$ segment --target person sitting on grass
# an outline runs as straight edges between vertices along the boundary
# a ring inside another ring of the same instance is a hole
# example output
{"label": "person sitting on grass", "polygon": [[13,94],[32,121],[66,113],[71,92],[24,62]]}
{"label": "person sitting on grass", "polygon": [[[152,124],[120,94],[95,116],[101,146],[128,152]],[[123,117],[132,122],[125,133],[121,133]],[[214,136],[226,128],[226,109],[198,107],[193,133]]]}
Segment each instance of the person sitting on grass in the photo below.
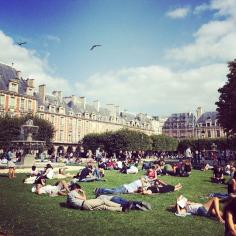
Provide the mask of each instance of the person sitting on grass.
{"label": "person sitting on grass", "polygon": [[224,202],[228,202],[233,199],[231,198],[236,198],[236,173],[234,173],[234,176],[229,180],[227,184],[228,186],[228,193],[212,193],[205,196],[203,197],[217,197],[221,199],[222,200],[224,200]]}
{"label": "person sitting on grass", "polygon": [[30,175],[28,176],[32,177],[37,176],[39,174],[38,170],[37,170],[35,165],[33,165],[31,169]]}
{"label": "person sitting on grass", "polygon": [[225,236],[236,236],[236,199],[234,199],[225,207],[224,211],[225,227]]}
{"label": "person sitting on grass", "polygon": [[90,199],[88,200],[84,191],[85,190],[82,190],[80,185],[76,183],[71,186],[71,190],[68,194],[67,199],[67,206],[73,208],[83,210],[91,210],[89,211],[96,210],[103,210],[116,211],[120,212],[123,211],[127,211],[129,206],[122,207],[121,205],[113,202],[109,200],[103,199],[98,199],[100,198],[94,199]]}
{"label": "person sitting on grass", "polygon": [[147,178],[145,178],[141,177],[141,178],[132,182],[128,184],[125,184],[121,186],[114,188],[96,188],[95,191],[96,196],[102,195],[113,194],[122,194],[135,193],[150,194],[150,191],[146,191],[147,189],[150,185],[150,180]]}
{"label": "person sitting on grass", "polygon": [[223,171],[223,169],[219,166],[215,168],[214,167],[213,176],[211,179],[211,182],[216,183],[224,183],[225,181]]}
{"label": "person sitting on grass", "polygon": [[26,184],[34,184],[36,180],[38,175],[39,175],[39,173],[36,168],[36,166],[32,166],[30,174],[26,175],[29,177],[25,179],[22,181]]}
{"label": "person sitting on grass", "polygon": [[201,203],[197,203],[189,201],[184,197],[182,195],[177,198],[176,207],[175,205],[176,211],[176,215],[180,216],[184,216],[187,214],[191,214],[200,216],[211,217],[211,216],[216,217],[219,222],[224,223],[223,217],[223,213],[220,211],[219,204],[219,198],[214,197],[203,204]]}
{"label": "person sitting on grass", "polygon": [[234,172],[234,174],[232,178],[228,181],[228,194],[232,194],[236,195],[236,172]]}
{"label": "person sitting on grass", "polygon": [[102,179],[102,177],[99,169],[95,167],[92,166],[92,164],[88,164],[86,167],[81,170],[81,172],[76,175],[72,181],[73,182],[86,182],[101,181],[105,181],[105,179]]}
{"label": "person sitting on grass", "polygon": [[42,176],[46,178],[47,179],[52,179],[54,175],[54,171],[52,166],[50,165],[52,164],[47,164],[45,168],[45,170]]}
{"label": "person sitting on grass", "polygon": [[123,207],[127,207],[131,210],[137,210],[146,211],[151,210],[151,205],[149,203],[142,201],[138,201],[128,200],[119,196],[107,195],[101,195],[96,198],[98,199],[102,199],[102,200],[106,199],[119,204]]}
{"label": "person sitting on grass", "polygon": [[[40,179],[36,185],[35,188],[35,193],[40,195],[43,194],[48,194],[50,196],[67,195],[68,192],[70,192],[70,190],[66,182],[65,181],[61,181],[57,182],[54,186],[50,185],[45,185],[44,179]],[[34,189],[31,190],[34,191]]]}

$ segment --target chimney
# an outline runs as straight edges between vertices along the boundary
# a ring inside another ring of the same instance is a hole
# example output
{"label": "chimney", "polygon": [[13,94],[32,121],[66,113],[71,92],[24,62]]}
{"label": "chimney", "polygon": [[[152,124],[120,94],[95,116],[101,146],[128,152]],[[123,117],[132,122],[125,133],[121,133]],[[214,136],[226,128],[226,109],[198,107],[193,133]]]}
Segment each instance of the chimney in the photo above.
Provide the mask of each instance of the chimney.
{"label": "chimney", "polygon": [[78,102],[78,98],[74,95],[71,96],[71,102],[72,100],[73,104],[77,104]]}
{"label": "chimney", "polygon": [[44,104],[45,102],[45,94],[46,90],[45,92],[46,88],[46,85],[42,84],[44,85],[39,85],[39,96],[41,99]]}
{"label": "chimney", "polygon": [[100,108],[100,104],[99,100],[95,100],[94,102],[93,100],[93,105],[97,112],[99,112]]}
{"label": "chimney", "polygon": [[60,102],[62,102],[62,91],[58,91],[58,97]]}
{"label": "chimney", "polygon": [[79,97],[79,102],[84,110],[86,109],[86,98],[84,97]]}
{"label": "chimney", "polygon": [[27,87],[35,88],[34,87],[34,79],[29,79],[29,77],[26,81]]}
{"label": "chimney", "polygon": [[203,111],[202,107],[198,107],[196,110],[196,115],[197,121],[203,113]]}

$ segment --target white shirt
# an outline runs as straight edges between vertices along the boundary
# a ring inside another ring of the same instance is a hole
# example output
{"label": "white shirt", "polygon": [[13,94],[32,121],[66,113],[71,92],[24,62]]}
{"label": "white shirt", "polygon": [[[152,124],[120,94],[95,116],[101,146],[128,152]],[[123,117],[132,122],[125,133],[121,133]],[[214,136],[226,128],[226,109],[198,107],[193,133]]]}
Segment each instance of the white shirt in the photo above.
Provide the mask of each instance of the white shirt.
{"label": "white shirt", "polygon": [[189,158],[192,157],[191,149],[189,148],[187,148],[185,152],[185,156]]}
{"label": "white shirt", "polygon": [[128,193],[133,193],[137,191],[138,189],[138,188],[142,187],[142,182],[139,178],[139,180],[137,180],[129,184],[124,184],[123,186],[127,189]]}
{"label": "white shirt", "polygon": [[187,204],[186,207],[187,213],[196,214],[197,214],[197,210],[204,205],[200,204],[201,203],[194,203],[192,204]]}
{"label": "white shirt", "polygon": [[52,168],[48,168],[47,170],[48,172],[46,176],[48,179],[52,179],[54,174],[54,172]]}
{"label": "white shirt", "polygon": [[60,191],[59,190],[58,186],[47,185],[42,187],[41,187],[38,192],[40,194],[56,194]]}

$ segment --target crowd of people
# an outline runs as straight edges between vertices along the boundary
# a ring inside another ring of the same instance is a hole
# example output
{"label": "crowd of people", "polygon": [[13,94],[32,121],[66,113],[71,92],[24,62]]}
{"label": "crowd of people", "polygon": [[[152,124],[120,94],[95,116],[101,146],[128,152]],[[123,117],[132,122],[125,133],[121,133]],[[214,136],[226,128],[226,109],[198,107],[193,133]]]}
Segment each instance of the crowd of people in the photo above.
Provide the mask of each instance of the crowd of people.
{"label": "crowd of people", "polygon": [[[190,177],[193,168],[197,168],[201,165],[200,170],[212,169],[213,172],[210,181],[219,184],[227,184],[228,188],[228,193],[212,193],[209,200],[204,203],[198,203],[190,201],[182,195],[178,198],[173,208],[177,216],[185,216],[190,214],[208,217],[214,217],[220,222],[225,224],[225,229],[226,235],[236,236],[236,180],[235,161],[230,158],[228,162],[220,160],[213,160],[210,164],[206,162],[199,152],[193,154],[189,147],[184,154],[185,158],[182,157],[169,162],[165,162],[166,153],[159,153],[153,160],[143,161],[143,158],[146,154],[140,151],[135,152],[121,151],[118,154],[114,153],[109,156],[105,151],[98,148],[94,154],[89,149],[86,155],[86,166],[78,173],[74,175],[64,173],[66,168],[60,168],[59,173],[55,173],[53,165],[48,163],[43,170],[37,170],[36,166],[32,166],[31,171],[24,182],[28,184],[33,184],[32,192],[39,195],[44,194],[51,196],[57,196],[59,195],[66,196],[66,207],[82,210],[105,210],[122,212],[126,212],[130,210],[137,210],[148,211],[152,209],[151,205],[147,202],[134,200],[128,200],[120,195],[123,194],[138,194],[147,195],[172,192],[182,189],[181,183],[174,185],[165,182],[158,176],[165,175],[184,177]],[[145,175],[130,183],[126,183],[120,186],[114,186],[113,188],[103,187],[96,188],[94,191],[95,197],[88,200],[86,193],[79,184],[81,182],[106,181],[105,174],[107,170],[115,170],[121,174],[137,174],[140,166],[145,173]],[[15,160],[17,159],[12,150],[7,151],[7,157],[3,156],[2,161],[7,160],[9,171],[9,178],[15,178]],[[48,185],[46,181],[53,178],[60,179],[53,185]],[[73,157],[76,163],[78,158],[73,155],[68,156],[68,161],[72,161]],[[222,211],[220,207],[221,202],[225,202]],[[64,178],[70,181],[60,180]]]}

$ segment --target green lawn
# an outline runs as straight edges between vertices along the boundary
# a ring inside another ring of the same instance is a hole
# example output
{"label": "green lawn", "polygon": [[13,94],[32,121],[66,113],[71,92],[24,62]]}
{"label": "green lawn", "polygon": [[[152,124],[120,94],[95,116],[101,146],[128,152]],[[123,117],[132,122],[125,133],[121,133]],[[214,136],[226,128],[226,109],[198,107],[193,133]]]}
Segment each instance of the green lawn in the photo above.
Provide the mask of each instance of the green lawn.
{"label": "green lawn", "polygon": [[[10,180],[4,177],[0,177],[0,231],[7,230],[9,235],[97,235],[172,235],[210,235],[224,235],[224,229],[223,225],[214,220],[203,217],[189,216],[184,218],[175,216],[172,212],[168,211],[167,207],[175,202],[176,197],[180,194],[184,194],[190,200],[201,202],[206,200],[200,198],[201,195],[213,192],[226,192],[226,186],[222,185],[213,184],[209,182],[210,172],[193,171],[192,176],[187,178],[165,176],[160,178],[172,184],[182,183],[183,188],[180,192],[162,194],[150,196],[132,195],[122,195],[126,198],[140,200],[144,200],[152,204],[153,210],[147,212],[137,211],[132,211],[128,213],[111,212],[103,211],[83,211],[64,208],[58,204],[65,201],[65,197],[57,197],[39,196],[30,192],[31,186],[21,183],[25,176],[22,174],[18,174],[16,179]],[[85,183],[81,184],[84,188],[89,198],[94,198],[93,189],[100,186],[109,187],[113,187],[118,186],[124,183],[128,183],[138,178],[142,172],[137,175],[128,175],[120,174],[114,171],[106,171],[106,176],[107,182]]]}

